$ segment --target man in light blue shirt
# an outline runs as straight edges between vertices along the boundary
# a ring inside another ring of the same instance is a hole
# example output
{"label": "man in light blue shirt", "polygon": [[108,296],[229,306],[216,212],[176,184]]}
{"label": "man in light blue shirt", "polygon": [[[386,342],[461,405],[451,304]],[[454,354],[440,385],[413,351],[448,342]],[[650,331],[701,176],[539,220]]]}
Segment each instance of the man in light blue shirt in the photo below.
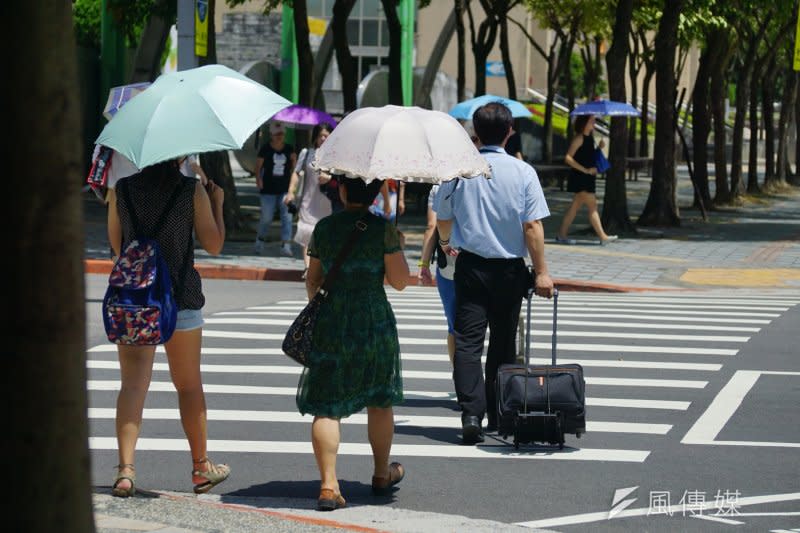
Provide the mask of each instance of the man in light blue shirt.
{"label": "man in light blue shirt", "polygon": [[[473,116],[473,127],[483,146],[481,150],[492,169],[492,176],[452,180],[441,185],[434,204],[441,245],[446,253],[457,256],[454,280],[456,293],[454,379],[457,396],[462,409],[462,439],[465,444],[483,442],[482,418],[488,413],[488,432],[497,429],[497,411],[495,387],[498,366],[515,362],[515,337],[522,300],[532,283],[524,258],[529,254],[535,274],[534,292],[539,296],[550,298],[553,294],[553,282],[549,275],[544,255],[544,233],[541,220],[550,214],[536,173],[530,165],[507,154],[503,148],[512,131],[512,115],[502,103],[489,103],[476,110]],[[484,378],[481,362],[487,325],[490,331]]]}

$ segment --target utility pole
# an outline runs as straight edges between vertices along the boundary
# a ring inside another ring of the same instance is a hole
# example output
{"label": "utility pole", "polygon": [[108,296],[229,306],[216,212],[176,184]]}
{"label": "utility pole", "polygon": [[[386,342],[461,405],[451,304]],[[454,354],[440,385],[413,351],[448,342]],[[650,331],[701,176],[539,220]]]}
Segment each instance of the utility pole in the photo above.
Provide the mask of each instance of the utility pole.
{"label": "utility pole", "polygon": [[177,0],[177,26],[178,40],[177,44],[178,54],[178,63],[177,67],[179,71],[194,68],[199,65],[195,49],[195,38],[196,34],[195,29],[195,0]]}

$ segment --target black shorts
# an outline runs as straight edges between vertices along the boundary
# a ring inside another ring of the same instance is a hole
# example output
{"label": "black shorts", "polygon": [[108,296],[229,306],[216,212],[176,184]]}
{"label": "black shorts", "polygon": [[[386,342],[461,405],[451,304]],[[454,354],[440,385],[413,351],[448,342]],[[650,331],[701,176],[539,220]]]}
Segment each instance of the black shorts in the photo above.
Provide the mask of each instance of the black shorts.
{"label": "black shorts", "polygon": [[596,177],[589,174],[579,173],[571,173],[568,178],[567,191],[572,193],[585,192],[595,193],[596,189]]}

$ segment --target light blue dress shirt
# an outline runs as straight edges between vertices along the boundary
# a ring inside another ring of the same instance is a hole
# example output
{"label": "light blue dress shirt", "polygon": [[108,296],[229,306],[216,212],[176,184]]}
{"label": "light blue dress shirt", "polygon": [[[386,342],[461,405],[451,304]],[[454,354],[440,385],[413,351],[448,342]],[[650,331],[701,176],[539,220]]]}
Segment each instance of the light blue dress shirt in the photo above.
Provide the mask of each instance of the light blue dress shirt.
{"label": "light blue dress shirt", "polygon": [[480,149],[492,169],[492,177],[461,178],[443,183],[435,196],[433,208],[439,220],[453,220],[453,227],[450,239],[450,246],[471,252],[485,258],[525,258],[528,252],[524,241],[523,224],[548,217],[550,213],[537,175],[533,167],[523,161],[509,155],[500,146],[485,146]]}

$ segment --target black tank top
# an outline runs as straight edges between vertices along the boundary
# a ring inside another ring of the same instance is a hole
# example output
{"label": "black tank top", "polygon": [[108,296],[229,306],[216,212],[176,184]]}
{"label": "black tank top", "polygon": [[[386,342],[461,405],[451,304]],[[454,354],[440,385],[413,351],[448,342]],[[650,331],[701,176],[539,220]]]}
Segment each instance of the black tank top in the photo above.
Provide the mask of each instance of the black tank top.
{"label": "black tank top", "polygon": [[[176,168],[174,174],[164,177],[156,175],[139,173],[119,180],[116,187],[119,192],[123,180],[127,181],[130,196],[141,231],[157,240],[169,268],[177,304],[179,310],[188,309],[198,310],[204,306],[205,301],[202,289],[200,275],[194,267],[194,209],[193,200],[195,187],[197,182],[196,178],[183,176]],[[123,248],[135,237],[130,211],[124,195],[117,193],[117,208],[122,227]],[[149,235],[176,186],[181,187],[181,191],[162,228],[158,235]]]}

